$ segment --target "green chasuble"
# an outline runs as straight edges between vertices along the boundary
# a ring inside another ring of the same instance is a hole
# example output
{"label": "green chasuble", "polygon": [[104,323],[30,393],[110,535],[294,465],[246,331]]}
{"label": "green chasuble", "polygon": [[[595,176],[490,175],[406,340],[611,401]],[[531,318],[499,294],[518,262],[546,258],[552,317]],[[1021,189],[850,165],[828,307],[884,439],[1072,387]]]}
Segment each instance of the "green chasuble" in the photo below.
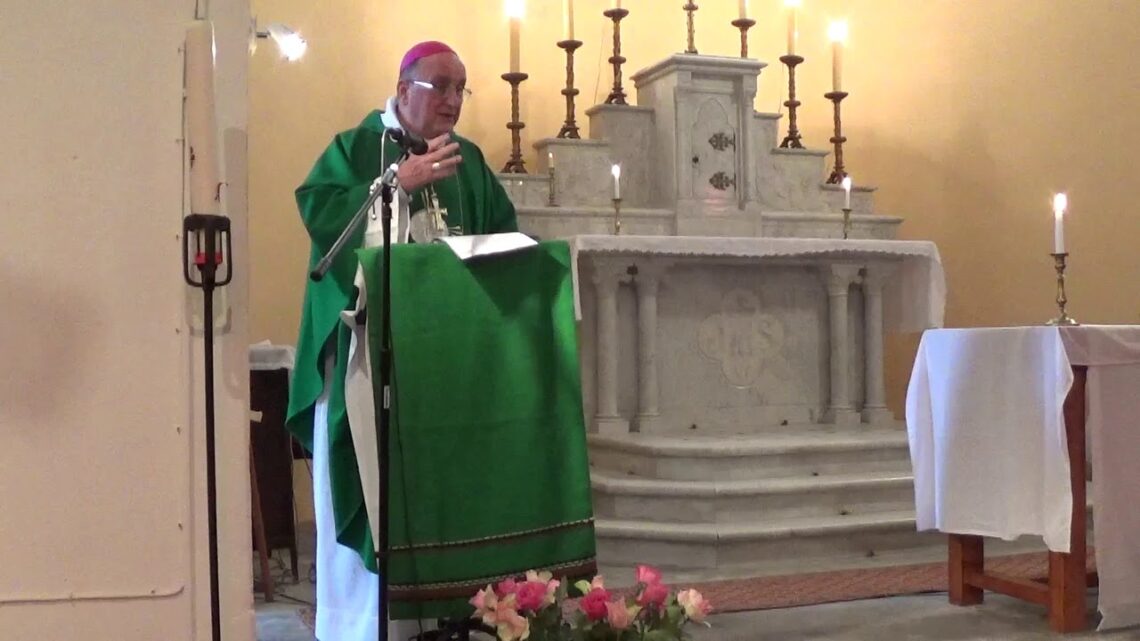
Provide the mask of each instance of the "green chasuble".
{"label": "green chasuble", "polygon": [[[548,242],[521,252],[461,262],[444,244],[395,246],[392,251],[392,332],[394,368],[390,482],[390,561],[388,577],[394,617],[466,616],[472,611],[465,599],[488,583],[532,569],[553,571],[556,575],[581,576],[593,573],[595,546],[569,251],[566,242]],[[371,363],[379,364],[382,249],[359,251],[367,282]],[[371,567],[372,543],[363,508],[343,535],[344,542],[360,551]]]}
{"label": "green chasuble", "polygon": [[[312,451],[313,410],[324,386],[324,357],[335,350],[336,370],[329,390],[329,463],[356,475],[356,463],[345,406],[343,386],[351,331],[338,316],[354,302],[356,294],[353,282],[359,260],[352,250],[362,246],[365,226],[361,225],[351,242],[337,258],[322,282],[307,280],[288,408],[287,426],[305,447]],[[372,184],[381,172],[380,144],[384,140],[384,161],[391,164],[400,154],[395,144],[383,138],[381,111],[372,111],[357,128],[337,134],[295,193],[301,217],[312,242],[310,271],[335,242],[367,197]],[[513,206],[479,149],[472,142],[453,134],[452,139],[459,143],[463,160],[456,175],[434,183],[442,207],[447,209],[447,226],[461,227],[464,234],[484,234],[518,230]],[[342,534],[366,523],[360,486],[332,483],[332,500],[339,539],[355,546],[360,542],[342,538]],[[411,212],[421,209],[424,196],[422,190],[412,194]]]}

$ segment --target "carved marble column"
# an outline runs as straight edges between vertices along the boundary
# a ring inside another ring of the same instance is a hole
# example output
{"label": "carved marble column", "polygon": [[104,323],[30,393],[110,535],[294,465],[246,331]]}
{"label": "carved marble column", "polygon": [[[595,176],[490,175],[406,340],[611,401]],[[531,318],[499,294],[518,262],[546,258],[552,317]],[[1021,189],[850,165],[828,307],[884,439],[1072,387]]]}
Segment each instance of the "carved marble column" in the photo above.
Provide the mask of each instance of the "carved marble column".
{"label": "carved marble column", "polygon": [[596,336],[596,381],[597,387],[595,421],[596,433],[609,436],[621,436],[629,433],[629,422],[620,415],[618,409],[618,386],[619,348],[618,325],[617,292],[621,283],[628,279],[628,261],[596,259],[593,266],[592,279],[595,288],[597,321]]}
{"label": "carved marble column", "polygon": [[657,317],[657,305],[660,282],[669,265],[662,262],[641,260],[637,263],[633,281],[637,292],[638,312],[638,379],[639,405],[636,420],[636,431],[647,433],[657,432],[660,421],[659,398],[659,373],[657,359]]}
{"label": "carved marble column", "polygon": [[859,277],[860,266],[845,264],[831,264],[823,267],[821,273],[828,290],[829,301],[830,349],[830,401],[826,416],[826,420],[837,425],[854,425],[860,423],[860,415],[853,405],[850,391],[849,370],[852,348],[848,331],[848,304],[850,287]]}
{"label": "carved marble column", "polygon": [[894,265],[878,264],[867,266],[863,275],[862,287],[864,299],[865,365],[865,399],[862,414],[863,420],[868,423],[883,423],[894,419],[885,404],[883,330],[882,292],[884,282],[894,269]]}

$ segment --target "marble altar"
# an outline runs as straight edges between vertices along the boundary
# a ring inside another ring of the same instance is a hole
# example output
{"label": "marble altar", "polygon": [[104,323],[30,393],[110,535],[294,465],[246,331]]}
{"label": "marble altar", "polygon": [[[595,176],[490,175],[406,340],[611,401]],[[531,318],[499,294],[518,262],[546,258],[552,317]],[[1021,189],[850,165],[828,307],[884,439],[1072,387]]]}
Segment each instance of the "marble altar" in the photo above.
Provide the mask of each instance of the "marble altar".
{"label": "marble altar", "polygon": [[[885,331],[916,331],[941,326],[946,287],[937,248],[930,242],[896,240],[901,218],[875,212],[872,186],[853,188],[850,238],[843,239],[843,189],[824,183],[828,151],[779,148],[781,115],[756,112],[753,106],[763,61],[679,53],[632,75],[637,105],[599,105],[587,110],[589,138],[535,140],[537,174],[499,176],[517,206],[521,229],[544,238],[568,238],[574,251],[585,415],[588,419],[600,562],[620,566],[646,562],[721,576],[778,571],[810,557],[816,567],[848,567],[868,558],[932,544],[914,532],[913,485],[903,428],[886,407],[883,374],[883,336]],[[616,233],[610,166],[622,165],[621,231]]]}

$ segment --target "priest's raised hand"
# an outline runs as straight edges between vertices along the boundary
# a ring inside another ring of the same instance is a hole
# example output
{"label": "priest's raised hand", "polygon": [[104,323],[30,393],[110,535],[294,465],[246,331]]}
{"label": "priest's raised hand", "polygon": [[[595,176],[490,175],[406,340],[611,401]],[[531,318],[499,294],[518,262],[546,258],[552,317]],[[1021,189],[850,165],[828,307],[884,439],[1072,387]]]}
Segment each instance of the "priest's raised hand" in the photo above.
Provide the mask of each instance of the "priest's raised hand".
{"label": "priest's raised hand", "polygon": [[455,174],[458,166],[462,161],[462,157],[459,153],[459,144],[452,141],[448,132],[428,141],[428,152],[421,155],[411,155],[400,165],[398,176],[400,186],[407,192],[412,192],[426,185],[451,176]]}

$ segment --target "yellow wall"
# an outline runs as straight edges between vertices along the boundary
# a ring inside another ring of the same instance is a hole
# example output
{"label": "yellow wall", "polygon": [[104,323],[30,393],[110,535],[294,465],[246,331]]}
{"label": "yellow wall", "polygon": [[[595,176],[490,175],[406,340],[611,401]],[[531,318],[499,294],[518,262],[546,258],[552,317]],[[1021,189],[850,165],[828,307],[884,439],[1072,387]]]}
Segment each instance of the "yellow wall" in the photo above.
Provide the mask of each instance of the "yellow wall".
{"label": "yellow wall", "polygon": [[[1132,119],[1140,109],[1140,75],[1134,45],[1140,41],[1140,1],[1124,0],[806,0],[800,23],[800,51],[809,61],[801,68],[802,122],[808,146],[825,148],[830,126],[830,107],[822,97],[831,83],[826,23],[837,16],[850,20],[851,39],[846,58],[845,88],[853,93],[844,105],[848,168],[858,182],[878,186],[877,211],[906,218],[901,237],[936,241],[948,272],[948,326],[1035,324],[1053,315],[1051,193],[1062,188],[1070,193],[1070,311],[1083,322],[1140,322],[1136,282],[1140,272],[1140,214],[1133,200],[1140,134]],[[466,61],[474,95],[458,129],[481,145],[494,165],[506,160],[509,92],[498,76],[507,69],[507,31],[499,0],[344,0],[335,4],[292,0],[253,0],[254,13],[264,20],[284,21],[305,33],[311,52],[299,65],[278,61],[267,43],[254,57],[250,70],[251,338],[294,341],[308,247],[291,194],[335,131],[352,126],[393,90],[399,57],[413,41],[431,38],[449,41]],[[560,0],[530,0],[522,37],[524,70],[532,76],[522,87],[524,144],[556,133],[563,117],[563,54],[553,43],[561,37]],[[625,0],[633,14],[622,24],[628,74],[684,48],[684,18],[680,0]],[[578,38],[587,42],[578,55],[579,112],[604,98],[611,76],[599,47],[610,38],[601,14],[604,0],[576,0]],[[752,55],[774,64],[761,76],[757,110],[776,111],[784,81],[777,59],[784,47],[782,0],[751,0],[759,25],[752,32]],[[734,0],[704,0],[698,13],[697,44],[703,54],[738,54]],[[891,407],[900,412],[917,336],[889,338],[888,386]]]}

